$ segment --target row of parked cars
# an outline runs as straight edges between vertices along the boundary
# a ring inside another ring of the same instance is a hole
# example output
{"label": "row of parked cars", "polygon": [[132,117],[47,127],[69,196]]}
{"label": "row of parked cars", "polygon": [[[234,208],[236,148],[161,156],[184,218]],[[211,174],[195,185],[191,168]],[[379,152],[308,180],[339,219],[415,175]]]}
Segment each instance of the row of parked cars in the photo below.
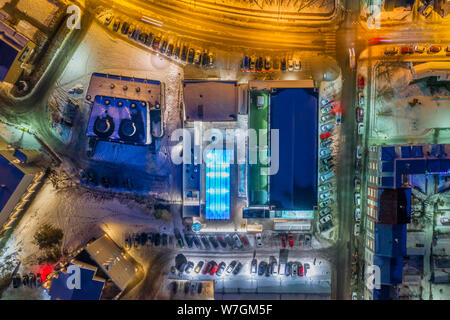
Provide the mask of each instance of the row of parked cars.
{"label": "row of parked cars", "polygon": [[173,244],[173,237],[165,233],[143,232],[140,233],[130,234],[126,236],[125,241],[127,249],[133,247],[137,248],[139,246],[143,246],[145,245],[158,247],[161,246],[167,246]]}
{"label": "row of parked cars", "polygon": [[237,275],[241,272],[243,265],[242,263],[236,260],[231,261],[228,265],[224,262],[222,262],[219,264],[212,260],[205,264],[205,261],[200,260],[196,265],[192,261],[188,261],[186,264],[181,266],[180,268],[184,273],[189,275],[193,272],[197,274],[207,275],[214,276],[214,275],[219,276],[226,275],[224,274],[231,275]]}
{"label": "row of parked cars", "polygon": [[104,18],[104,25],[112,28],[113,31],[119,33],[157,53],[165,56],[183,64],[193,64],[207,69],[214,68],[215,62],[215,55],[209,51],[190,47],[186,44],[181,44],[178,40],[177,42],[173,41],[168,37],[156,32],[152,32],[147,25],[136,25],[118,17],[115,19],[113,15],[109,14]]}
{"label": "row of parked cars", "polygon": [[335,175],[333,158],[331,146],[332,142],[331,133],[335,126],[342,123],[342,112],[335,112],[335,100],[333,96],[329,98],[322,98],[320,105],[320,137],[321,139],[319,153],[320,163],[319,167],[320,181],[320,185],[318,189],[319,199],[319,228],[321,232],[327,231],[333,226],[331,205],[333,202],[333,185],[330,181]]}
{"label": "row of parked cars", "polygon": [[[201,294],[203,290],[203,286],[202,282],[192,282],[186,281],[184,284],[184,293],[185,295],[189,294],[194,295],[195,293],[200,294]],[[171,286],[171,290],[174,295],[176,295],[181,288],[176,281],[173,281],[170,286]]]}
{"label": "row of parked cars", "polygon": [[20,274],[17,274],[12,278],[12,282],[13,288],[18,288],[22,286],[31,288],[40,286],[42,282],[41,281],[41,274],[39,273],[36,274],[32,273],[28,273],[30,274],[25,274],[21,276]]}
{"label": "row of parked cars", "polygon": [[258,266],[258,262],[256,258],[253,259],[251,265],[250,269],[250,273],[256,275],[269,277],[273,275],[282,275],[295,277],[299,276],[300,277],[306,276],[308,268],[309,270],[311,266],[307,263],[303,264],[300,262],[289,262],[285,264],[282,263],[278,264],[276,258],[273,256],[271,256],[268,262],[264,261],[260,261]]}
{"label": "row of parked cars", "polygon": [[[416,45],[414,46],[403,46],[399,48],[400,47],[392,46],[386,47],[385,52],[384,50],[385,55],[395,55],[399,53],[404,55],[407,54],[412,54],[416,53],[418,54],[422,54],[426,52],[428,54],[435,54],[441,52],[443,48],[439,45],[421,46],[423,45]],[[450,45],[445,48],[446,55],[450,55]]]}
{"label": "row of parked cars", "polygon": [[[281,244],[282,248],[286,248],[288,243],[290,249],[294,247],[295,238],[293,234],[281,234]],[[298,239],[299,243],[299,244],[303,244],[306,246],[311,246],[311,235],[307,234],[300,234]]]}
{"label": "row of parked cars", "polygon": [[[221,249],[227,249],[229,250],[246,248],[250,247],[250,242],[245,234],[238,235],[240,234],[235,233],[231,235],[227,234],[226,235],[206,234],[190,234],[186,233],[184,236],[185,241],[188,248],[193,248],[194,246],[198,249],[212,249],[216,250]],[[178,241],[180,248],[184,248],[184,242],[181,237],[176,231],[175,235]],[[257,244],[261,244],[258,246],[262,246],[262,241],[257,241]]]}
{"label": "row of parked cars", "polygon": [[291,72],[296,71],[300,71],[302,68],[300,60],[292,59],[281,58],[275,57],[272,61],[272,58],[268,56],[264,58],[263,57],[249,56],[244,56],[241,63],[241,70],[245,72],[266,72],[287,71]]}

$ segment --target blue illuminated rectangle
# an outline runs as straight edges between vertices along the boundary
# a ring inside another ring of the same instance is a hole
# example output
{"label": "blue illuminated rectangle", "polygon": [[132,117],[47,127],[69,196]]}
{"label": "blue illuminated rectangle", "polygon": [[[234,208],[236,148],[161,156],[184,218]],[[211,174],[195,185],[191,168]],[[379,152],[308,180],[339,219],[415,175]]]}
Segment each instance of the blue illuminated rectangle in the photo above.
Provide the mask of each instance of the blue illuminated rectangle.
{"label": "blue illuminated rectangle", "polygon": [[233,157],[233,150],[218,150],[214,149],[206,152],[206,160],[205,158],[206,170],[206,219],[211,220],[228,220],[230,217],[230,168],[231,160]]}

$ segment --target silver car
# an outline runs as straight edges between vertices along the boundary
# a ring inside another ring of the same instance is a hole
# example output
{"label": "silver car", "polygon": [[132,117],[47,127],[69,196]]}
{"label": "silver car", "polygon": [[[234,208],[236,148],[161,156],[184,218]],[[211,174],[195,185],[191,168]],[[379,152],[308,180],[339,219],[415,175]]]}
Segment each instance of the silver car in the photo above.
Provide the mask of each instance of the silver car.
{"label": "silver car", "polygon": [[320,219],[319,222],[322,224],[324,224],[332,220],[332,218],[331,214],[329,214],[325,216]]}
{"label": "silver car", "polygon": [[324,133],[330,131],[334,128],[334,124],[325,124],[321,126],[320,129],[321,133]]}

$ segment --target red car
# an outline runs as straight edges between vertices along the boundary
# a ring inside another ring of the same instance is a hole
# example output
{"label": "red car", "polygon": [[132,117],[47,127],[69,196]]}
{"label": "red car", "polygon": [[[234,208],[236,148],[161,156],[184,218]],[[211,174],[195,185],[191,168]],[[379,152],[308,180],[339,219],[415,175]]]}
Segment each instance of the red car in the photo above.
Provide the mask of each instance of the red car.
{"label": "red car", "polygon": [[322,140],[326,139],[330,137],[330,132],[327,132],[322,134],[321,133],[320,137]]}
{"label": "red car", "polygon": [[301,277],[305,276],[304,275],[304,269],[302,263],[299,263],[298,266],[298,275]]}
{"label": "red car", "polygon": [[289,247],[292,247],[290,248],[294,247],[294,237],[291,233],[288,237],[289,245]]}
{"label": "red car", "polygon": [[413,47],[401,47],[401,54],[413,54],[414,50]]}
{"label": "red car", "polygon": [[211,270],[213,266],[212,262],[209,262],[204,268],[202,271],[202,274],[205,275]]}
{"label": "red car", "polygon": [[215,262],[212,262],[212,266],[213,264],[211,271],[208,273],[212,276],[214,276],[214,275],[217,271],[219,267]]}
{"label": "red car", "polygon": [[360,75],[358,79],[359,88],[362,89],[363,89],[365,85],[365,81],[364,76]]}
{"label": "red car", "polygon": [[282,236],[281,237],[282,248],[286,248],[286,236],[284,235]]}
{"label": "red car", "polygon": [[440,52],[442,48],[440,47],[442,46],[433,45],[429,47],[428,52],[431,53],[436,53]]}

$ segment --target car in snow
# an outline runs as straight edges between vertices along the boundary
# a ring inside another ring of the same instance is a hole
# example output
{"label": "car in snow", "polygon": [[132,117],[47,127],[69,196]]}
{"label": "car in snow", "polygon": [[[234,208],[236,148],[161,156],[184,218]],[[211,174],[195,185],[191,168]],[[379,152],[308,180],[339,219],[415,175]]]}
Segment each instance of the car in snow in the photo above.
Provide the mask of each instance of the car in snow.
{"label": "car in snow", "polygon": [[356,157],[357,159],[361,159],[362,157],[362,147],[358,145],[356,151]]}
{"label": "car in snow", "polygon": [[301,62],[299,60],[295,60],[294,63],[294,70],[296,71],[300,71],[301,69]]}
{"label": "car in snow", "polygon": [[324,224],[332,220],[332,218],[331,214],[329,214],[319,219],[320,224]]}
{"label": "car in snow", "polygon": [[332,152],[332,150],[328,148],[322,148],[324,149],[320,149],[319,154],[321,158],[325,157],[331,154]]}
{"label": "car in snow", "polygon": [[426,49],[424,46],[420,45],[415,45],[414,48],[414,52],[417,53],[424,53]]}
{"label": "car in snow", "polygon": [[354,184],[355,190],[360,190],[361,186],[360,181],[360,179],[356,177],[354,180]]}
{"label": "car in snow", "polygon": [[204,261],[199,261],[196,266],[194,270],[194,272],[198,274],[201,270],[204,264]]}
{"label": "car in snow", "polygon": [[363,92],[359,92],[358,97],[359,106],[362,107],[364,107],[364,96]]}
{"label": "car in snow", "polygon": [[259,247],[262,247],[263,246],[261,233],[257,233],[255,236],[256,241],[256,245]]}
{"label": "car in snow", "polygon": [[355,209],[355,220],[359,222],[361,217],[361,211],[359,207],[358,207],[356,208]]}
{"label": "car in snow", "polygon": [[294,261],[291,265],[291,275],[292,277],[296,277],[297,275],[298,270],[297,267],[297,263],[295,262]]}
{"label": "car in snow", "polygon": [[325,124],[321,126],[320,129],[321,133],[324,133],[330,131],[334,128],[334,125],[332,124]]}
{"label": "car in snow", "polygon": [[359,108],[356,109],[357,117],[357,122],[363,122],[364,118],[364,110],[365,109],[357,107]]}
{"label": "car in snow", "polygon": [[228,273],[231,273],[233,271],[237,264],[237,261],[235,260],[233,260],[228,266],[226,269],[227,274]]}
{"label": "car in snow", "polygon": [[305,276],[304,275],[304,268],[301,262],[299,262],[298,265],[298,275],[301,277]]}
{"label": "car in snow", "polygon": [[359,89],[364,89],[365,84],[365,80],[364,76],[360,75],[358,78],[358,83]]}
{"label": "car in snow", "polygon": [[331,191],[326,191],[328,192],[322,193],[320,194],[319,197],[320,200],[325,200],[331,197],[331,193],[332,195]]}
{"label": "car in snow", "polygon": [[240,238],[237,234],[233,234],[233,239],[236,247],[240,249],[241,247],[242,249],[243,245]]}
{"label": "car in snow", "polygon": [[265,272],[267,267],[267,262],[263,261],[261,261],[258,268],[258,276],[262,276]]}
{"label": "car in snow", "polygon": [[215,263],[214,261],[210,261],[204,268],[202,272],[203,275],[205,275],[210,272],[212,268]]}
{"label": "car in snow", "polygon": [[322,133],[320,136],[321,140],[323,140],[329,138],[331,134],[329,133],[331,132],[325,132],[327,133]]}
{"label": "car in snow", "polygon": [[189,261],[186,266],[184,271],[186,274],[190,274],[194,267],[194,263],[191,261]]}
{"label": "car in snow", "polygon": [[323,217],[331,213],[331,209],[328,207],[325,208],[319,211],[319,217]]}
{"label": "car in snow", "polygon": [[217,271],[219,268],[219,267],[213,260],[212,265],[212,267],[210,271],[209,272],[210,275],[213,276],[214,276],[214,275]]}
{"label": "car in snow", "polygon": [[294,236],[291,234],[288,235],[288,240],[289,246],[290,248],[294,247]]}
{"label": "car in snow", "polygon": [[334,106],[330,104],[331,105],[327,105],[321,108],[321,114],[325,114],[330,112],[333,108]]}
{"label": "car in snow", "polygon": [[331,205],[333,202],[333,200],[332,199],[328,199],[319,203],[319,207],[324,208]]}
{"label": "car in snow", "polygon": [[294,64],[293,60],[289,60],[288,63],[288,71],[292,72],[293,70],[294,72]]}
{"label": "car in snow", "polygon": [[358,133],[359,135],[363,135],[364,133],[364,124],[362,123],[358,123]]}
{"label": "car in snow", "polygon": [[329,139],[324,141],[323,140],[320,144],[320,147],[323,148],[327,148],[332,142],[333,141]]}
{"label": "car in snow", "polygon": [[281,237],[281,242],[282,248],[286,248],[286,237],[287,236],[283,235]]}
{"label": "car in snow", "polygon": [[384,52],[386,56],[387,55],[393,55],[397,54],[398,50],[398,48],[391,46],[392,47],[387,47]]}
{"label": "car in snow", "polygon": [[255,257],[252,261],[251,266],[251,271],[250,269],[251,274],[255,274],[257,271],[257,260]]}
{"label": "car in snow", "polygon": [[332,186],[331,183],[327,183],[323,185],[318,188],[318,191],[321,192],[325,192],[331,190]]}
{"label": "car in snow", "polygon": [[342,117],[343,113],[342,112],[338,112],[336,113],[335,124],[338,125],[342,124]]}
{"label": "car in snow", "polygon": [[330,179],[335,175],[334,171],[329,171],[329,172],[321,174],[320,177],[320,181],[323,182],[324,182]]}
{"label": "car in snow", "polygon": [[354,196],[355,202],[355,204],[358,208],[361,204],[361,197],[359,192],[355,192]]}
{"label": "car in snow", "polygon": [[360,226],[360,224],[359,223],[355,223],[354,228],[354,235],[355,237],[359,236]]}
{"label": "car in snow", "polygon": [[437,45],[431,45],[428,49],[428,53],[439,53],[442,49],[442,47]]}
{"label": "car in snow", "polygon": [[321,121],[325,123],[333,120],[333,116],[330,114],[326,114],[321,116]]}
{"label": "car in snow", "polygon": [[217,276],[221,276],[225,270],[226,268],[226,264],[225,262],[221,262],[219,265],[218,270],[217,268],[216,274]]}
{"label": "car in snow", "polygon": [[235,275],[239,274],[243,266],[243,264],[239,262],[238,264],[233,271],[233,275]]}

